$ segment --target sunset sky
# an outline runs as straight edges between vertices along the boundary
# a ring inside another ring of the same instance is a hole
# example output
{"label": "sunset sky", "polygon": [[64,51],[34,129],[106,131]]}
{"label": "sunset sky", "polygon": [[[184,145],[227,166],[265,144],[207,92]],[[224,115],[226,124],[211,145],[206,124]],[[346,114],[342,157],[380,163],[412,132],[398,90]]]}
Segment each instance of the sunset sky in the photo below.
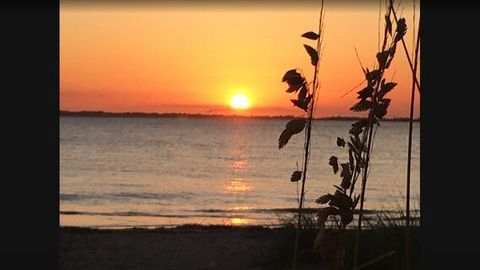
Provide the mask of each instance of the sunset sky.
{"label": "sunset sky", "polygon": [[[94,2],[61,1],[60,12],[60,109],[73,111],[86,110],[98,110],[114,112],[170,112],[265,115],[303,114],[300,109],[293,107],[289,99],[295,96],[285,92],[286,86],[280,79],[288,69],[297,68],[303,70],[309,80],[313,79],[313,68],[302,44],[308,44],[315,48],[315,42],[300,37],[304,32],[317,31],[321,1],[296,4],[276,4],[270,2],[260,5],[239,2],[227,5],[222,3],[196,4],[187,1],[180,4],[168,2],[134,4],[134,1],[117,4]],[[345,96],[340,97],[362,81],[364,77],[355,53],[356,46],[362,64],[371,69],[376,61],[375,55],[378,49],[378,40],[380,1],[371,1],[363,5],[354,5],[349,2],[335,4],[331,1],[325,1],[325,30],[323,34],[324,49],[319,72],[321,87],[315,116],[360,115],[349,111],[356,99],[356,90]],[[408,117],[411,87],[411,75],[403,48],[399,46],[393,63],[386,75],[387,81],[392,79],[399,84],[389,96],[392,100],[387,117]],[[405,40],[411,52],[413,29],[418,29],[419,3],[416,3],[416,26],[413,25],[412,1],[402,1],[398,13],[406,18],[408,29]],[[250,109],[234,110],[229,105],[232,97],[239,93],[247,95],[250,105]],[[385,0],[382,4],[380,27],[384,25]],[[419,115],[419,97],[417,92],[415,117]]]}

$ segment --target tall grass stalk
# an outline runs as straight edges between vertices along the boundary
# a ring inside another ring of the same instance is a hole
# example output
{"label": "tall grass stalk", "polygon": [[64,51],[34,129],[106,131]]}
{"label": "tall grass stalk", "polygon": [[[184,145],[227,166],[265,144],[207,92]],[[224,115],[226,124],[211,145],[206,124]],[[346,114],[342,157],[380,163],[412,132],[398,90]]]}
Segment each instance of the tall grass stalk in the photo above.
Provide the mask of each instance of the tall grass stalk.
{"label": "tall grass stalk", "polygon": [[[302,177],[302,182],[300,195],[300,199],[298,211],[298,216],[296,233],[295,238],[292,265],[293,270],[296,268],[297,257],[300,235],[302,227],[302,212],[303,208],[305,187],[309,156],[310,149],[311,127],[314,114],[315,101],[317,97],[318,83],[318,76],[319,60],[314,67],[313,92],[313,97],[309,109],[307,126],[306,133],[306,139],[304,153],[304,163]],[[319,53],[321,49],[322,40],[323,16],[324,0],[322,0],[321,4],[320,17],[319,15],[318,35],[320,36],[317,40],[317,44],[316,49]]]}
{"label": "tall grass stalk", "polygon": [[413,119],[414,112],[415,94],[416,83],[415,85],[415,78],[417,73],[418,55],[419,46],[420,40],[420,30],[421,26],[419,24],[418,30],[417,37],[414,54],[413,53],[414,62],[414,66],[412,72],[412,86],[410,108],[409,130],[408,141],[407,171],[406,200],[406,262],[407,270],[410,269],[410,207],[410,195],[411,173],[411,163],[412,141]]}
{"label": "tall grass stalk", "polygon": [[295,68],[287,71],[283,76],[282,81],[288,84],[287,93],[297,93],[297,99],[290,99],[294,106],[303,110],[307,115],[307,117],[298,117],[292,120],[287,123],[278,140],[278,145],[279,149],[285,147],[292,136],[305,130],[304,152],[303,161],[303,171],[297,170],[293,172],[290,181],[297,182],[297,197],[298,195],[298,182],[301,181],[301,187],[298,210],[298,218],[293,249],[293,253],[292,268],[295,270],[299,245],[299,240],[302,227],[303,206],[304,202],[306,179],[310,149],[311,127],[315,109],[315,104],[318,97],[317,93],[319,86],[318,73],[323,37],[322,33],[323,27],[323,17],[324,1],[322,0],[318,28],[318,34],[312,31],[302,34],[301,37],[316,41],[316,49],[304,43],[304,48],[310,57],[310,61],[314,68],[313,81],[308,82],[302,71]]}
{"label": "tall grass stalk", "polygon": [[[375,106],[372,106],[369,111],[368,120],[368,127],[367,132],[364,133],[362,145],[363,147],[365,140],[365,136],[368,136],[367,148],[364,154],[365,166],[363,171],[362,182],[360,197],[360,204],[358,221],[354,254],[354,267],[356,267],[358,263],[358,257],[360,237],[360,232],[362,228],[363,212],[365,197],[366,187],[368,176],[372,146],[373,136],[373,129],[375,122]],[[384,73],[388,66],[380,64],[380,59],[379,61],[379,79],[375,83],[372,99],[373,102],[378,99],[377,95],[380,88],[382,84],[381,83]],[[378,58],[380,53],[386,52],[387,41],[389,33],[389,29],[391,32],[391,25],[386,24],[384,29],[383,42],[381,50],[377,57]],[[393,10],[393,2],[394,1],[390,0],[387,9],[386,21],[390,24],[390,15]],[[393,40],[389,50],[390,51],[392,47],[396,48],[396,42]],[[400,39],[403,41],[403,34]],[[398,26],[398,20],[397,22],[397,28]]]}

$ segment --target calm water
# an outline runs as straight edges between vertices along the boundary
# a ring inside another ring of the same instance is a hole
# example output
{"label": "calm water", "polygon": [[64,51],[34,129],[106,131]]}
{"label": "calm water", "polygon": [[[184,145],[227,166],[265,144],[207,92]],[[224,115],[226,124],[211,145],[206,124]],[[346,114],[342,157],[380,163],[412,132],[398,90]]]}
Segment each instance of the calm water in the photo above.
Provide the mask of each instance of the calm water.
{"label": "calm water", "polygon": [[[297,207],[297,184],[290,182],[291,173],[302,164],[303,133],[293,137],[285,148],[278,150],[277,139],[288,120],[238,119],[140,118],[60,117],[60,222],[62,226],[98,226],[117,227],[171,225],[190,223],[211,224],[275,224],[282,217],[292,214],[281,209]],[[403,201],[406,172],[408,122],[383,122],[377,132],[366,196],[365,208],[373,210],[398,210]],[[339,176],[333,174],[327,160],[334,153],[342,161],[349,160],[342,150],[336,146],[337,135],[348,139],[348,130],[353,121],[315,121],[312,132],[312,149],[306,189],[306,207],[316,207],[314,201],[319,195],[334,191],[332,185],[341,183]],[[414,123],[412,191],[413,207],[419,207],[419,123]]]}

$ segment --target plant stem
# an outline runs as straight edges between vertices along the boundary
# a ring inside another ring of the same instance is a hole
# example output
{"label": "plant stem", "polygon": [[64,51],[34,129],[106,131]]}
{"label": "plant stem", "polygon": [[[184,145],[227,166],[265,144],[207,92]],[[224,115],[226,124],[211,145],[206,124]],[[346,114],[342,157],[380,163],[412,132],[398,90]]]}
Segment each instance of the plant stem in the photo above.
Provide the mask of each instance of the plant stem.
{"label": "plant stem", "polygon": [[311,130],[311,123],[313,118],[313,114],[314,98],[312,98],[310,111],[309,112],[309,116],[307,124],[306,146],[305,147],[304,165],[302,177],[302,184],[301,189],[299,206],[298,213],[298,218],[296,234],[295,238],[294,251],[293,261],[292,265],[292,269],[295,269],[296,265],[296,260],[298,249],[300,235],[301,225],[302,213],[304,198],[304,193],[306,178],[306,174],[308,166],[307,165],[310,144]]}
{"label": "plant stem", "polygon": [[[403,37],[402,36],[401,41],[410,67],[413,73],[414,68],[409,54]],[[390,7],[392,12],[394,16],[395,21],[398,25],[398,21],[395,10],[393,6],[393,0],[390,0]],[[418,92],[421,93],[421,89],[415,73],[414,80],[414,82],[416,85]]]}
{"label": "plant stem", "polygon": [[[359,216],[356,235],[355,251],[354,258],[354,267],[356,267],[358,262],[358,258],[359,242],[361,227],[363,216],[363,209],[364,203],[365,193],[367,178],[368,168],[370,156],[371,143],[372,139],[373,121],[372,122],[373,116],[373,109],[372,111],[371,109],[369,118],[370,120],[368,136],[368,140],[366,156],[365,161],[365,167],[363,173],[360,202]],[[377,90],[376,88],[375,93]]]}
{"label": "plant stem", "polygon": [[[297,228],[295,238],[293,258],[292,267],[293,270],[296,268],[296,264],[300,234],[302,223],[301,224],[302,217],[302,213],[304,198],[304,194],[309,155],[311,132],[311,128],[315,103],[316,94],[317,86],[317,76],[319,63],[319,59],[316,64],[314,69],[314,73],[312,97],[308,115],[308,120],[307,124],[306,137],[304,161],[304,166],[302,176],[302,183],[300,197],[298,216]],[[318,32],[321,37],[322,21],[323,13],[324,0],[322,0],[319,22],[319,30]],[[320,52],[321,38],[320,36],[317,41],[317,54]]]}
{"label": "plant stem", "polygon": [[414,110],[415,94],[415,84],[414,77],[416,76],[418,60],[418,54],[420,39],[420,27],[419,25],[417,36],[417,38],[414,55],[414,67],[412,71],[412,87],[410,109],[409,134],[408,137],[408,146],[407,169],[407,176],[406,199],[406,264],[407,270],[410,269],[410,193],[411,171],[411,163],[412,141],[413,119]]}
{"label": "plant stem", "polygon": [[[363,172],[362,183],[362,187],[360,196],[360,204],[358,224],[357,229],[356,236],[356,240],[354,252],[354,267],[356,267],[358,263],[358,254],[359,248],[360,234],[363,216],[363,210],[368,170],[371,148],[374,120],[374,112],[375,104],[377,104],[376,98],[378,90],[380,86],[384,71],[384,66],[380,71],[380,75],[376,83],[374,91],[372,98],[372,108],[370,109],[368,119],[369,119],[368,136],[368,141],[367,148],[365,156],[365,167]],[[387,42],[387,36],[388,32],[387,27],[385,27],[384,34],[384,38],[381,52],[384,52]],[[388,10],[388,17],[390,16],[392,1],[390,1],[390,6]],[[362,151],[365,144],[365,135],[362,144]]]}

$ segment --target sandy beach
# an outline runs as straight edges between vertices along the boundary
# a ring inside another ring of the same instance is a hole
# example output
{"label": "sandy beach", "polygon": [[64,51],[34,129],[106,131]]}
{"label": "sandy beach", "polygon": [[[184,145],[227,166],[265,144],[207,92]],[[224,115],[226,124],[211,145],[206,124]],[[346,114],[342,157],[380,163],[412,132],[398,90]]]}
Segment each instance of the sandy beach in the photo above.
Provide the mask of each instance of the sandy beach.
{"label": "sandy beach", "polygon": [[[59,269],[93,270],[128,269],[160,269],[164,270],[179,269],[212,270],[221,269],[243,270],[264,269],[290,269],[290,253],[292,247],[294,234],[292,229],[280,228],[271,228],[256,226],[218,226],[184,225],[173,228],[161,228],[147,229],[143,228],[125,229],[98,229],[74,227],[60,227],[60,236]],[[362,231],[363,247],[360,254],[360,261],[363,263],[389,252],[396,251],[395,256],[374,264],[368,269],[383,269],[393,267],[394,263],[399,263],[399,269],[404,269],[403,248],[405,227],[391,226]],[[318,269],[330,269],[328,263],[322,260],[319,252],[306,248],[299,257],[297,269],[301,270]],[[413,227],[412,232],[413,254],[418,254],[419,246],[419,227]],[[311,230],[302,232],[306,240],[303,245],[311,245],[316,232]],[[413,256],[414,269],[420,269],[418,256]],[[347,252],[352,254],[354,241],[349,242]],[[348,230],[346,235],[353,241],[354,230]]]}
{"label": "sandy beach", "polygon": [[100,269],[174,269],[262,269],[260,257],[270,246],[275,232],[269,229],[257,227],[242,228],[222,227],[185,227],[170,229],[121,229],[109,230],[70,228],[62,228],[60,234],[60,269],[87,269],[91,270]]}

